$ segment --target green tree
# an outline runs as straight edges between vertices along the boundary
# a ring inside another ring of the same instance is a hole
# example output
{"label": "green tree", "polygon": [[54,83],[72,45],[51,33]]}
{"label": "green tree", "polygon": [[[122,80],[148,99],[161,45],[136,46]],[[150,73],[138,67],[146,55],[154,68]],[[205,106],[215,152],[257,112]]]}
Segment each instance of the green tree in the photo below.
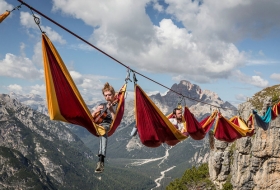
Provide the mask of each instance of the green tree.
{"label": "green tree", "polygon": [[214,185],[209,178],[209,173],[208,164],[203,164],[198,167],[193,167],[185,171],[185,172],[181,179],[176,179],[169,184],[166,189],[169,190],[185,190],[194,189],[198,190],[207,189],[215,189],[215,187]]}

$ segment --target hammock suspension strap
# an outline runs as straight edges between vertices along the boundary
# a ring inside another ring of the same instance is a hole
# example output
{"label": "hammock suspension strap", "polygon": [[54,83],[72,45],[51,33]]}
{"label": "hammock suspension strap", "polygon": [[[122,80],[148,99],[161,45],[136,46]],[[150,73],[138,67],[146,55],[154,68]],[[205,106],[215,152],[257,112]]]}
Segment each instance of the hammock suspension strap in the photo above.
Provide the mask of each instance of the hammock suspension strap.
{"label": "hammock suspension strap", "polygon": [[138,80],[137,80],[135,72],[133,70],[133,77],[134,85],[136,85]]}
{"label": "hammock suspension strap", "polygon": [[127,70],[127,75],[125,79],[125,82],[127,85],[128,81],[132,82],[132,80],[130,78],[131,69],[129,67]]}
{"label": "hammock suspension strap", "polygon": [[34,21],[37,25],[41,32],[42,33],[47,33],[41,29],[40,24],[40,18],[36,16],[35,15],[32,9],[30,9],[32,13],[34,20]]}
{"label": "hammock suspension strap", "polygon": [[22,2],[21,4],[13,8],[11,11],[7,10],[6,11],[10,12],[10,13],[14,11],[15,10],[19,10],[21,8]]}

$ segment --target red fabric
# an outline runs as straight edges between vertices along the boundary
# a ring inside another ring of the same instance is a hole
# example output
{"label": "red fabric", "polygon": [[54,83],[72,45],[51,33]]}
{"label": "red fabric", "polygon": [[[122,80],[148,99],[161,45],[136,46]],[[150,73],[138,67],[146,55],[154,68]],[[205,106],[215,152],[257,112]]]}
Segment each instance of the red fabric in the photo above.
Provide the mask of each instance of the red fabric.
{"label": "red fabric", "polygon": [[196,120],[194,116],[189,110],[186,106],[185,108],[184,115],[187,125],[187,131],[191,137],[195,140],[200,140],[204,138],[206,134],[200,123]]}
{"label": "red fabric", "polygon": [[48,58],[49,62],[49,66],[51,70],[54,85],[61,115],[70,123],[82,126],[86,128],[89,132],[96,136],[98,136],[90,118],[88,116],[76,96],[67,80],[62,71],[57,61],[48,44],[45,39],[43,37],[45,45]]}
{"label": "red fabric", "polygon": [[147,98],[144,93],[140,88],[141,87],[137,86],[135,88],[136,113],[137,127],[139,135],[141,141],[145,146],[152,147],[157,147],[161,145],[162,143],[166,143],[173,146],[174,145],[178,143],[179,141],[174,135],[160,115]]}
{"label": "red fabric", "polygon": [[125,103],[124,98],[124,94],[121,95],[122,92],[119,92],[119,96],[121,99],[120,98],[119,103],[122,104],[118,106],[120,106],[119,109],[118,114],[117,114],[115,119],[113,125],[108,133],[108,136],[111,136],[115,131],[120,124],[124,113],[124,109]]}
{"label": "red fabric", "polygon": [[[231,122],[237,125],[238,126],[239,126],[239,122],[238,117],[235,117]],[[246,134],[246,136],[252,136],[254,134],[254,130],[252,130],[252,131]],[[250,120],[252,123],[252,116],[247,120]],[[248,127],[248,126],[247,125],[247,127]]]}
{"label": "red fabric", "polygon": [[231,122],[237,125],[238,127],[239,125],[238,117],[234,117],[234,118]]}
{"label": "red fabric", "polygon": [[223,117],[218,117],[216,125],[217,125],[214,136],[215,136],[215,138],[222,141],[231,142],[235,141],[237,139],[242,137],[242,135],[237,131],[227,122],[230,122]]}
{"label": "red fabric", "polygon": [[[250,121],[251,121],[252,126],[250,127],[254,128],[253,118],[253,115],[250,115],[250,116],[247,121],[247,122]],[[250,137],[254,134],[254,130],[256,129],[253,129],[251,132],[246,134],[246,136],[250,136]]]}
{"label": "red fabric", "polygon": [[280,111],[280,101],[279,103],[274,106],[273,105],[272,112],[272,118],[273,120],[279,115]]}
{"label": "red fabric", "polygon": [[[215,120],[214,118],[208,125],[204,126],[204,127],[203,130],[204,128],[205,133],[208,133],[212,126]],[[208,116],[200,122],[200,125],[203,126],[206,122],[210,116]]]}

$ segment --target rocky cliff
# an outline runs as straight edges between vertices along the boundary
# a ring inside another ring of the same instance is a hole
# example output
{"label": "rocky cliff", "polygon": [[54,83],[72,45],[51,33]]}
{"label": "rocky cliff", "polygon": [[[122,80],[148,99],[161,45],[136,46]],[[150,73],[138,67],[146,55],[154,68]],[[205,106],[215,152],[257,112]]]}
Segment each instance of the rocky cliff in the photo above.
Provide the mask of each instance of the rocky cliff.
{"label": "rocky cliff", "polygon": [[[228,143],[215,140],[215,145],[213,150],[211,150],[209,160],[209,168],[211,179],[216,185],[218,189],[222,189],[223,184],[230,182],[235,190],[249,190],[253,189],[264,190],[275,190],[280,189],[280,115],[275,119],[270,122],[268,130],[264,130],[256,125],[255,134],[251,137],[242,138],[232,143]],[[258,108],[261,115],[267,105],[267,101],[277,100],[279,96],[280,84],[271,89],[271,87],[263,90],[255,95],[247,102],[239,106],[240,113],[243,118],[247,118],[251,112],[252,108]]]}

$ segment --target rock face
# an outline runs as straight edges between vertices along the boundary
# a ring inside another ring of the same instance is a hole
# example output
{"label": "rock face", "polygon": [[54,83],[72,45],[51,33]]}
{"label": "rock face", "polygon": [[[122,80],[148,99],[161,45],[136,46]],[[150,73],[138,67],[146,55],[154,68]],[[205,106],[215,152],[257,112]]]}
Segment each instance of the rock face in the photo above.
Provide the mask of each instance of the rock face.
{"label": "rock face", "polygon": [[230,146],[228,146],[228,143],[216,140],[215,141],[214,149],[210,151],[210,154],[208,162],[209,162],[209,168],[210,178],[218,188],[221,188],[223,184],[226,181],[230,171]]}
{"label": "rock face", "polygon": [[[275,190],[280,189],[280,116],[270,122],[268,130],[265,131],[255,124],[255,134],[251,137],[247,137],[239,139],[232,143],[223,142],[216,140],[215,143],[215,148],[210,152],[209,165],[210,174],[211,178],[216,185],[217,189],[221,189],[223,184],[229,179],[234,189],[241,190],[249,190],[253,189],[260,190]],[[251,111],[252,104],[248,102],[240,105],[239,109],[242,117],[247,119]]]}

